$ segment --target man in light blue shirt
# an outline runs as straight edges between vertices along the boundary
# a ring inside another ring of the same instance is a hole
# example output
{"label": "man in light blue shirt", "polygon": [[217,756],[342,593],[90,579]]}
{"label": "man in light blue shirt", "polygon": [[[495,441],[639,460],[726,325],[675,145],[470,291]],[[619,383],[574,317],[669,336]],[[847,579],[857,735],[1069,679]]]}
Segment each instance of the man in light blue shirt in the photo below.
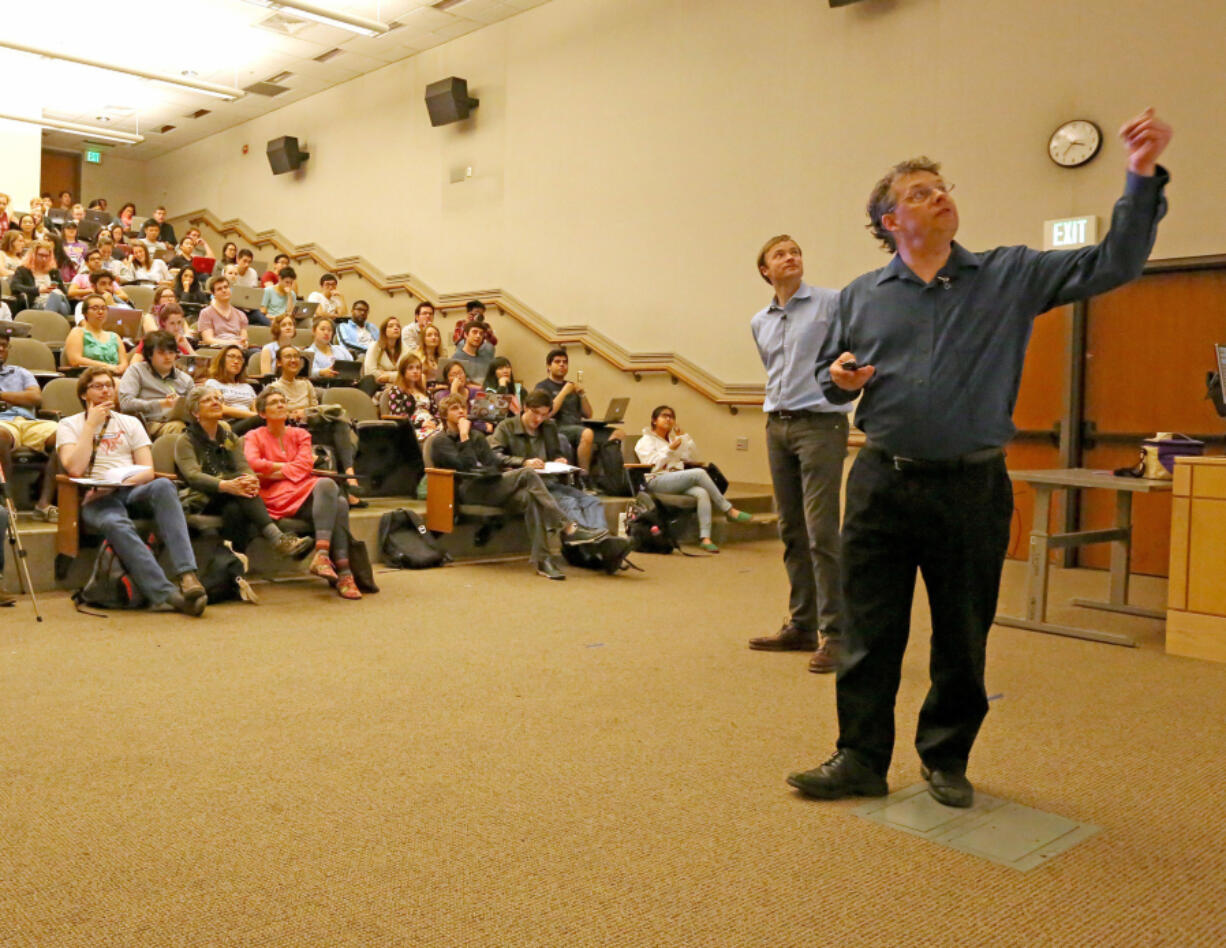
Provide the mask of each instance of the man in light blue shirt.
{"label": "man in light blue shirt", "polygon": [[843,463],[846,456],[850,405],[831,405],[817,385],[812,370],[832,325],[839,293],[803,283],[803,252],[790,236],[780,234],[767,242],[757,258],[759,274],[776,290],[772,302],[752,318],[751,329],[767,375],[764,409],[767,415],[766,441],[790,587],[790,618],[777,634],[750,639],[750,648],[775,651],[816,650],[808,666],[815,673],[833,672],[837,666],[840,634],[839,561],[839,513]]}
{"label": "man in light blue shirt", "polygon": [[360,360],[364,358],[367,351],[376,341],[376,337],[370,330],[367,324],[367,320],[369,313],[369,303],[364,300],[358,300],[352,306],[350,319],[339,324],[338,333],[341,344],[352,354],[354,358]]}

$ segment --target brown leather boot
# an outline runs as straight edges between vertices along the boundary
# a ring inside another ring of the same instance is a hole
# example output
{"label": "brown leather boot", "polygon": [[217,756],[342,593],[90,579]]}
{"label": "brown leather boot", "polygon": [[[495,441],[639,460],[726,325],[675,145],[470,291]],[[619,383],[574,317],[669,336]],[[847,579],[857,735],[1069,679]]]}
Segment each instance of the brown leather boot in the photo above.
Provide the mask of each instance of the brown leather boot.
{"label": "brown leather boot", "polygon": [[749,640],[749,648],[757,650],[780,651],[811,651],[817,647],[817,633],[801,630],[788,621],[775,635],[757,637]]}

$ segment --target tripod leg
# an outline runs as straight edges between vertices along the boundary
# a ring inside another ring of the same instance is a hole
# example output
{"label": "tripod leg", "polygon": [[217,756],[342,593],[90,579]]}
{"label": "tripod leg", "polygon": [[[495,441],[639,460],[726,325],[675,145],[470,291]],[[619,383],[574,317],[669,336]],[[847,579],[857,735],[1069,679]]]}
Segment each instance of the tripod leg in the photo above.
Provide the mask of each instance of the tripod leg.
{"label": "tripod leg", "polygon": [[0,490],[3,494],[4,506],[9,518],[9,541],[18,573],[19,583],[25,593],[29,595],[37,622],[43,621],[30,575],[26,551],[21,540],[17,519],[17,512],[7,489],[7,483],[0,469]]}

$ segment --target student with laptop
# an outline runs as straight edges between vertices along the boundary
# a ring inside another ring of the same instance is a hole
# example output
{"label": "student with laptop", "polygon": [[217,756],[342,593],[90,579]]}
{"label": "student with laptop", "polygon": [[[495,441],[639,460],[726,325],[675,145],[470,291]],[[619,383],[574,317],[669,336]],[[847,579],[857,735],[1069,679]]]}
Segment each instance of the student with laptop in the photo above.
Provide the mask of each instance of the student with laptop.
{"label": "student with laptop", "polygon": [[311,355],[310,378],[336,379],[340,374],[333,364],[338,360],[349,362],[353,361],[352,356],[342,344],[333,341],[335,327],[332,319],[326,316],[317,318],[313,325],[313,343],[304,350]]}
{"label": "student with laptop", "polygon": [[104,328],[108,313],[108,300],[100,294],[90,294],[82,303],[84,318],[82,323],[71,330],[65,339],[63,351],[63,364],[69,368],[88,367],[102,368],[113,372],[122,373],[128,368],[128,354],[125,346],[118,334]]}
{"label": "student with laptop", "polygon": [[254,257],[252,250],[244,248],[238,251],[235,263],[235,271],[232,280],[233,287],[243,287],[254,288],[260,285],[258,274],[252,264]]}
{"label": "student with laptop", "polygon": [[201,312],[197,327],[201,344],[205,346],[215,347],[227,344],[237,344],[248,350],[249,346],[247,329],[248,317],[242,310],[231,305],[231,287],[228,279],[223,276],[213,278],[210,284],[212,295],[212,303]]}
{"label": "student with laptop", "polygon": [[176,361],[180,355],[175,337],[169,332],[157,331],[148,334],[142,341],[143,360],[128,365],[118,384],[119,410],[142,419],[151,438],[181,433],[185,427],[184,419],[172,417],[178,400],[190,392],[194,384],[190,375],[176,367]]}
{"label": "student with laptop", "polygon": [[[103,296],[106,300],[108,308],[115,309],[135,310],[130,299],[120,287],[116,286],[113,275],[103,269],[89,274],[91,292],[86,296],[95,294]],[[79,325],[83,319],[84,315],[82,303],[78,303],[74,316],[74,321]]]}
{"label": "student with laptop", "polygon": [[261,303],[260,310],[265,318],[270,319],[288,311],[292,313],[297,303],[297,299],[295,291],[296,273],[292,267],[284,266],[278,272],[278,280],[276,284],[265,288]]}
{"label": "student with laptop", "polygon": [[338,277],[332,273],[325,273],[319,279],[320,290],[312,292],[307,298],[307,302],[317,303],[317,314],[321,316],[338,317],[348,316],[348,306],[343,296],[338,289]]}

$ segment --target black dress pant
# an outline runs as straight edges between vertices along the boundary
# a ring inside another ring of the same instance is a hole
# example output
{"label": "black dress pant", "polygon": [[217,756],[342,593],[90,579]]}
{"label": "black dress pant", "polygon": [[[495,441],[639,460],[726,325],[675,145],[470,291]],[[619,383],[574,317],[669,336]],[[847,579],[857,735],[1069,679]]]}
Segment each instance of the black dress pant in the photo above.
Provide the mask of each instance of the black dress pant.
{"label": "black dress pant", "polygon": [[261,497],[242,497],[218,492],[211,497],[202,514],[222,517],[222,526],[219,533],[223,540],[229,540],[236,551],[243,552],[254,537],[261,535],[263,528],[273,522]]}
{"label": "black dress pant", "polygon": [[1003,457],[951,470],[898,470],[885,454],[868,447],[859,453],[848,478],[842,540],[841,576],[845,622],[843,662],[837,674],[838,744],[885,776],[895,741],[894,708],[910,626],[912,600],[917,569],[925,581],[932,618],[930,688],[919,714],[916,743],[920,758],[931,769],[963,770],[988,707],[984,680],[986,639],[994,617],[1013,508],[1012,489]]}

